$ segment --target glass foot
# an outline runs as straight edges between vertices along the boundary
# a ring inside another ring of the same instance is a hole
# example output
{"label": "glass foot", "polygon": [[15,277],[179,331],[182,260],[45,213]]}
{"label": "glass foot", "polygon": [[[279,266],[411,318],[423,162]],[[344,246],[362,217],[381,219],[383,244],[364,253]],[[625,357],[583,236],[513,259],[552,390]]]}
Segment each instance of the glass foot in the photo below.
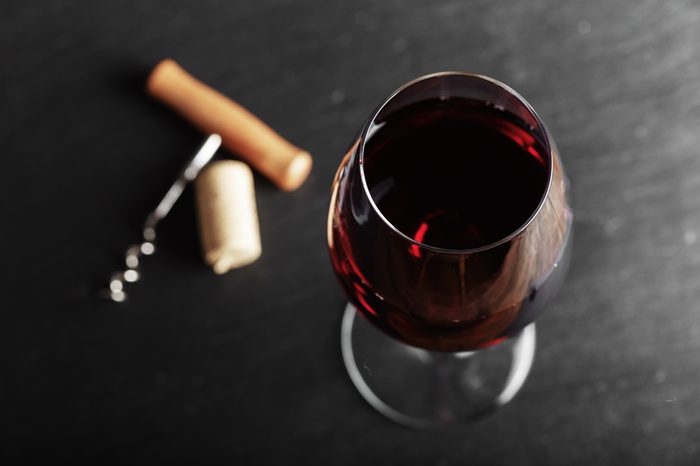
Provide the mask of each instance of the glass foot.
{"label": "glass foot", "polygon": [[415,428],[437,428],[469,423],[508,403],[522,387],[529,373],[534,358],[536,337],[534,324],[530,324],[516,336],[496,346],[473,352],[446,353],[425,350],[404,344],[390,337],[358,315],[354,307],[348,303],[344,313],[341,330],[341,348],[344,361],[351,379],[362,396],[378,411],[398,423]]}

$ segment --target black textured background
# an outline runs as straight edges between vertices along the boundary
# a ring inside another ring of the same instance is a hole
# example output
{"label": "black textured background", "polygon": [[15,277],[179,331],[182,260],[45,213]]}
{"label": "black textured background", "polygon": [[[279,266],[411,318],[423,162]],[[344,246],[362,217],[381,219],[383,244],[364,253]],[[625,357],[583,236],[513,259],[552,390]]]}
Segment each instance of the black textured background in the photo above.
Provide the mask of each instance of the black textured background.
{"label": "black textured background", "polygon": [[[93,464],[173,462],[248,464],[699,464],[700,450],[700,4],[692,0],[498,1],[301,1],[95,2],[87,1],[3,2],[0,8],[0,310],[0,424],[0,456],[7,458],[91,458]],[[533,104],[555,137],[572,183],[576,210],[575,243],[571,274],[555,303],[538,323],[538,353],[531,377],[515,401],[488,419],[458,433],[417,432],[394,425],[370,409],[348,381],[339,353],[338,337],[343,298],[332,274],[325,246],[325,218],[331,179],[349,140],[375,105],[404,81],[445,68],[488,74],[515,87]],[[143,282],[132,288],[130,302],[119,306],[97,300],[96,291],[121,263],[124,247],[138,239],[140,224],[203,137],[143,93],[143,82],[151,66],[163,57],[172,57],[194,74],[242,103],[316,158],[313,173],[302,189],[288,195],[256,177],[264,252],[258,263],[218,278],[200,260],[191,191],[187,191],[160,230],[160,251],[145,262]]]}

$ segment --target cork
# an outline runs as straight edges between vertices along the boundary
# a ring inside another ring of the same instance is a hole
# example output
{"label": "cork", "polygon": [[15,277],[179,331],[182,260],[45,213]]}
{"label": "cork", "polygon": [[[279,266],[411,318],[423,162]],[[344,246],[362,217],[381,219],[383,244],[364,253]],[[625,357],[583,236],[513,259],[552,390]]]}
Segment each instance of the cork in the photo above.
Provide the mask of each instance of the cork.
{"label": "cork", "polygon": [[254,188],[253,176],[249,167],[244,162],[229,160],[221,160],[209,164],[199,175],[194,184],[202,249],[205,262],[212,267],[215,273],[222,274],[232,269],[247,265],[255,261],[261,254],[261,243]]}
{"label": "cork", "polygon": [[307,179],[312,166],[312,158],[310,154],[290,143],[250,112],[237,103],[193,77],[170,58],[159,63],[152,71],[147,81],[146,89],[149,94],[165,103],[207,134],[216,133],[222,136],[223,144],[227,149],[243,159],[285,191],[295,190]]}

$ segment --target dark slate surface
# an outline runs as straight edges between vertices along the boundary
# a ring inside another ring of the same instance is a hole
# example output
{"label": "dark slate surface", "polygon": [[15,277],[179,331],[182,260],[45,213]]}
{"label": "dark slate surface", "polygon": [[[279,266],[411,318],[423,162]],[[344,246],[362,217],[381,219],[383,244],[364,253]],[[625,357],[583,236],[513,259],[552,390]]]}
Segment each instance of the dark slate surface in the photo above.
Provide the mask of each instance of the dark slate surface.
{"label": "dark slate surface", "polygon": [[[254,2],[93,2],[87,1],[5,2],[0,6],[1,278],[1,456],[9,458],[69,458],[126,463],[176,462],[254,464],[699,464],[700,448],[700,5],[693,1],[399,1],[326,2],[261,0]],[[367,406],[350,384],[339,357],[338,334],[343,298],[328,263],[324,229],[330,182],[345,147],[371,109],[398,85],[423,73],[447,69],[469,70],[490,75],[514,86],[534,105],[556,138],[572,183],[577,213],[573,265],[568,281],[551,309],[540,319],[537,360],[529,381],[512,405],[459,433],[415,432],[390,423]],[[151,65],[168,56],[246,106],[316,157],[309,182],[291,195],[280,192],[262,178],[256,178],[264,254],[256,264],[217,278],[200,261],[191,192],[187,191],[161,229],[161,250],[144,265],[144,279],[124,306],[96,300],[96,290],[120,263],[124,247],[138,238],[140,223],[203,136],[145,96],[141,87]]]}

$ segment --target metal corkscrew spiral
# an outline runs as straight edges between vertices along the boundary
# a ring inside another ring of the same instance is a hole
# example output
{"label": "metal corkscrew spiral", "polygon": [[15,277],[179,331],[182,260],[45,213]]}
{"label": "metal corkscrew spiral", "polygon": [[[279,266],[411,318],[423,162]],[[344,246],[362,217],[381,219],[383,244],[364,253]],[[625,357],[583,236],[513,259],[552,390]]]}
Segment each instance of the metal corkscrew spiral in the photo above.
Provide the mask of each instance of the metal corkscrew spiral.
{"label": "metal corkscrew spiral", "polygon": [[127,296],[125,289],[127,283],[135,283],[141,279],[140,264],[143,256],[149,256],[155,253],[156,227],[161,220],[165,218],[188,184],[195,179],[200,171],[213,157],[221,144],[221,137],[217,134],[212,134],[205,141],[193,157],[189,160],[157,206],[147,217],[144,223],[142,235],[142,242],[130,245],[127,249],[125,255],[125,261],[126,269],[114,272],[110,277],[107,289],[101,290],[101,295],[105,298],[115,302],[122,302],[126,300]]}

